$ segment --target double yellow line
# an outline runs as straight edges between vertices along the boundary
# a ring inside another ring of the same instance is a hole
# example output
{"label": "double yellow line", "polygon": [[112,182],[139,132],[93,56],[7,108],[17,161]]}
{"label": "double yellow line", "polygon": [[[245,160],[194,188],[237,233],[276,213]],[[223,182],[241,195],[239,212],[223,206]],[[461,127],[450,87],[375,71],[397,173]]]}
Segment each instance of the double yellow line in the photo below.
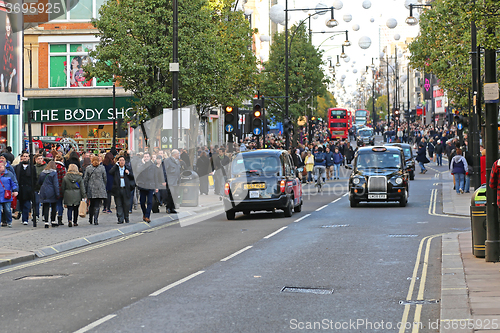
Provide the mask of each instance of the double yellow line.
{"label": "double yellow line", "polygon": [[438,190],[436,189],[432,189],[431,191],[430,204],[429,202],[428,214],[434,216],[444,217],[459,218],[466,218],[468,219],[470,217],[462,216],[451,216],[449,215],[436,213],[437,197]]}
{"label": "double yellow line", "polygon": [[[418,289],[417,300],[424,300],[425,285],[426,283],[430,251],[431,243],[434,238],[439,237],[444,234],[438,234],[425,237],[420,241],[412,277],[406,299],[408,301],[412,300],[412,298],[414,291],[420,266],[422,255],[422,251],[426,242],[425,251],[420,279],[420,283]],[[414,320],[412,326],[412,333],[416,333],[419,332],[421,317],[422,304],[417,304],[415,308]],[[404,333],[407,326],[411,305],[406,303],[402,318],[399,333]]]}

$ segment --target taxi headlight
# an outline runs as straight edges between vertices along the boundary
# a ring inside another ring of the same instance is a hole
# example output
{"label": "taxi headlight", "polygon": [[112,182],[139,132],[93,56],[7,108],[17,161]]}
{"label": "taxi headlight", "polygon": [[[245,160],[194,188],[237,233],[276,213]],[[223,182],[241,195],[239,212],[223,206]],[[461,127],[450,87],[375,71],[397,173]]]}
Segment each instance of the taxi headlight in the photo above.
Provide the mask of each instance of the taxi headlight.
{"label": "taxi headlight", "polygon": [[397,177],[395,180],[396,184],[400,185],[401,184],[403,183],[403,179],[401,177]]}
{"label": "taxi headlight", "polygon": [[357,185],[358,184],[360,183],[360,179],[358,178],[354,178],[353,180],[353,184]]}

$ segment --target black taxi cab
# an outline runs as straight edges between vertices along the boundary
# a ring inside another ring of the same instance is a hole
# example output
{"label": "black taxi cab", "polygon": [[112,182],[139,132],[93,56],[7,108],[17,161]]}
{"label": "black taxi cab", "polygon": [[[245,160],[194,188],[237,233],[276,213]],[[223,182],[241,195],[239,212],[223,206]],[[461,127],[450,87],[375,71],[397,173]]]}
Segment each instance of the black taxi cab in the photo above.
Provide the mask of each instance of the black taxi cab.
{"label": "black taxi cab", "polygon": [[409,178],[410,180],[414,180],[415,176],[415,169],[416,169],[414,157],[413,150],[410,144],[402,143],[386,143],[385,146],[396,146],[402,148],[404,153],[405,159],[406,168],[409,174]]}
{"label": "black taxi cab", "polygon": [[374,132],[372,128],[366,127],[362,127],[364,128],[360,128],[357,132],[357,138],[356,142],[358,147],[363,147],[369,145],[374,146],[375,142]]}
{"label": "black taxi cab", "polygon": [[372,201],[381,202],[395,201],[399,203],[401,207],[405,207],[408,201],[409,189],[409,183],[408,174],[406,170],[404,152],[400,147],[392,146],[376,146],[359,148],[356,153],[352,164],[346,167],[352,170],[349,180],[349,198],[351,207],[356,207],[360,201],[368,202]]}
{"label": "black taxi cab", "polygon": [[290,217],[294,212],[300,212],[303,204],[302,191],[302,185],[296,174],[295,166],[289,153],[283,150],[257,150],[242,152],[236,155],[230,164],[229,173],[229,178],[225,184],[223,202],[227,219],[231,220],[235,219],[235,213],[240,212],[248,216],[252,211],[273,211],[277,209],[283,210],[285,217]]}

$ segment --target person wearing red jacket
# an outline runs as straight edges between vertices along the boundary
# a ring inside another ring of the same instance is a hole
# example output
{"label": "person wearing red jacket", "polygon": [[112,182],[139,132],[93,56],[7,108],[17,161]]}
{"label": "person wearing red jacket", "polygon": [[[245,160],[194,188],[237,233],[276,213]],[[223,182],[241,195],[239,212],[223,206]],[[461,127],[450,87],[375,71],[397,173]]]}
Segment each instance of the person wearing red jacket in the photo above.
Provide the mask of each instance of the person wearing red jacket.
{"label": "person wearing red jacket", "polygon": [[480,170],[481,184],[486,184],[486,158],[485,154],[486,150],[484,148],[481,152],[480,161]]}

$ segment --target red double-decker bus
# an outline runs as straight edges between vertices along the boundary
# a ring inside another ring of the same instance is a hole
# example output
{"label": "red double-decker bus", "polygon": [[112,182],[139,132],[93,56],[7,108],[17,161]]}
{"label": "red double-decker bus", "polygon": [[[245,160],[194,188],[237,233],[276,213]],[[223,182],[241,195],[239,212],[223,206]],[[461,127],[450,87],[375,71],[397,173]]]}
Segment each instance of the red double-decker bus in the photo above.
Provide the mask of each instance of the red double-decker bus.
{"label": "red double-decker bus", "polygon": [[355,124],[358,126],[364,126],[362,125],[368,126],[371,124],[370,119],[370,111],[362,109],[358,109],[360,110],[355,110]]}
{"label": "red double-decker bus", "polygon": [[349,114],[347,109],[339,108],[329,108],[328,111],[328,126],[330,133],[332,139],[348,139],[349,119]]}

